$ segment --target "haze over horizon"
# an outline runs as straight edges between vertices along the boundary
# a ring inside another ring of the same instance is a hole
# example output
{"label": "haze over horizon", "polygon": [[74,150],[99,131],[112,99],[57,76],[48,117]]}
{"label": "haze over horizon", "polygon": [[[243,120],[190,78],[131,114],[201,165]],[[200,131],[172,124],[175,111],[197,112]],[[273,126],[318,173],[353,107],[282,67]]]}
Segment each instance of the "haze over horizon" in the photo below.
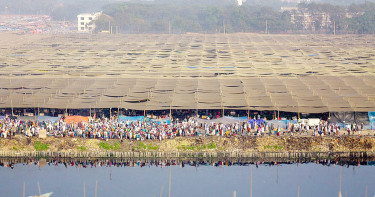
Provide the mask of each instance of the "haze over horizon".
{"label": "haze over horizon", "polygon": [[[5,0],[0,0],[0,14],[41,14],[52,15],[56,12],[64,12],[68,11],[76,13],[87,12],[94,12],[101,11],[105,5],[117,3],[129,3],[152,4],[166,4],[179,5],[181,4],[185,5],[218,6],[237,5],[239,0],[11,0],[13,1]],[[272,7],[274,9],[279,10],[283,6],[295,6],[299,3],[303,2],[328,3],[334,5],[339,5],[362,4],[368,2],[375,2],[375,0],[241,0],[243,5],[260,6]],[[76,17],[72,17],[73,20]]]}

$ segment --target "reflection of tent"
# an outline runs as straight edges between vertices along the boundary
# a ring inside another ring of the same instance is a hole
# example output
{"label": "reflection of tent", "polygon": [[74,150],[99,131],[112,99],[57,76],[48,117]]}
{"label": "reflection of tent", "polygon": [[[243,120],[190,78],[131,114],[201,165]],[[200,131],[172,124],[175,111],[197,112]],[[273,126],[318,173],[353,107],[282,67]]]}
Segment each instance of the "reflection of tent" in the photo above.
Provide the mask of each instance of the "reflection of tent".
{"label": "reflection of tent", "polygon": [[88,122],[89,118],[90,117],[80,116],[67,116],[64,121],[69,124],[73,122],[77,123],[80,122]]}

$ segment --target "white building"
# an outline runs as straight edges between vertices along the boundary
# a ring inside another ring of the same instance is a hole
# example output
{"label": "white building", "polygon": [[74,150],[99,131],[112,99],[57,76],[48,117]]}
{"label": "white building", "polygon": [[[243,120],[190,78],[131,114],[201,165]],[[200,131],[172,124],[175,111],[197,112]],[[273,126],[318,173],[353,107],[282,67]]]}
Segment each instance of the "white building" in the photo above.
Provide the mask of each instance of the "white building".
{"label": "white building", "polygon": [[237,0],[237,2],[238,6],[242,6],[244,2],[248,1],[246,0]]}
{"label": "white building", "polygon": [[80,14],[77,16],[78,20],[78,31],[81,32],[91,32],[95,29],[95,25],[92,21],[96,20],[102,13],[103,12],[99,12],[95,13],[86,13]]}

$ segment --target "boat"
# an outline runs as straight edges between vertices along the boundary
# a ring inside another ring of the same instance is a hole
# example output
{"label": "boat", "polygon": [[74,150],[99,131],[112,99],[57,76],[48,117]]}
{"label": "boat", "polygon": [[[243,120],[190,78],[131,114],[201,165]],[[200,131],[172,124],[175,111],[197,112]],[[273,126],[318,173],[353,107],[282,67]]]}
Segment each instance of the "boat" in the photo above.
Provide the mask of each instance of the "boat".
{"label": "boat", "polygon": [[29,196],[30,197],[48,197],[52,196],[53,192],[48,192],[50,193],[47,193],[39,195]]}

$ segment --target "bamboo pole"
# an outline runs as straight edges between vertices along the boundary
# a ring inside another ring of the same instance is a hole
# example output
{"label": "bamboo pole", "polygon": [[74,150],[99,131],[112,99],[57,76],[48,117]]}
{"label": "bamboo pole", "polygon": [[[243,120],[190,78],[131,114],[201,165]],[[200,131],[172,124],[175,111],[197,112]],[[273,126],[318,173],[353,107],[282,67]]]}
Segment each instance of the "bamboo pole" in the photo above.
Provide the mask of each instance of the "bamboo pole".
{"label": "bamboo pole", "polygon": [[169,181],[169,197],[171,197],[171,166],[170,164],[170,168]]}
{"label": "bamboo pole", "polygon": [[25,197],[25,181],[23,184],[23,197]]}
{"label": "bamboo pole", "polygon": [[341,190],[342,174],[342,165],[340,168],[340,173],[339,186],[339,197],[342,197]]}
{"label": "bamboo pole", "polygon": [[160,193],[160,197],[162,197],[163,191],[163,184],[161,187]]}
{"label": "bamboo pole", "polygon": [[251,177],[250,182],[250,197],[252,197],[252,192],[253,188],[252,187],[253,183],[252,174],[253,176],[252,170],[252,166],[251,169],[251,174],[250,172],[251,176],[250,179]]}
{"label": "bamboo pole", "polygon": [[298,191],[297,196],[300,197],[300,186],[298,186]]}
{"label": "bamboo pole", "polygon": [[83,184],[83,197],[85,197],[85,181]]}
{"label": "bamboo pole", "polygon": [[170,111],[169,116],[171,120],[172,118],[172,105],[170,105]]}
{"label": "bamboo pole", "polygon": [[41,191],[39,181],[37,183],[39,194],[40,195],[41,195]]}
{"label": "bamboo pole", "polygon": [[11,106],[12,116],[14,116],[13,107],[13,102],[11,98]]}
{"label": "bamboo pole", "polygon": [[280,118],[280,112],[278,107],[278,121]]}
{"label": "bamboo pole", "polygon": [[298,109],[298,121],[300,119],[300,115],[299,106]]}
{"label": "bamboo pole", "polygon": [[96,179],[95,192],[95,197],[97,197],[97,191],[98,181]]}

